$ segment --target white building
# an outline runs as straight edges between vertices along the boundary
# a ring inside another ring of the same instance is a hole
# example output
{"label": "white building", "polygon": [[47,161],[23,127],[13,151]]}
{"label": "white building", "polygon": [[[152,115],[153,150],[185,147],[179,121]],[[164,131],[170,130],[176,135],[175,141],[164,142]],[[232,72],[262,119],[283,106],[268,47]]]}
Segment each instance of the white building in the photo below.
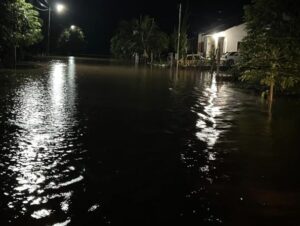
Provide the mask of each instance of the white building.
{"label": "white building", "polygon": [[245,24],[240,24],[240,25],[232,27],[228,29],[223,31],[217,32],[202,33],[198,35],[198,54],[200,54],[205,57],[208,57],[210,53],[212,48],[219,48],[221,55],[224,53],[229,52],[235,52],[239,51],[240,44],[243,38],[247,35],[246,28]]}

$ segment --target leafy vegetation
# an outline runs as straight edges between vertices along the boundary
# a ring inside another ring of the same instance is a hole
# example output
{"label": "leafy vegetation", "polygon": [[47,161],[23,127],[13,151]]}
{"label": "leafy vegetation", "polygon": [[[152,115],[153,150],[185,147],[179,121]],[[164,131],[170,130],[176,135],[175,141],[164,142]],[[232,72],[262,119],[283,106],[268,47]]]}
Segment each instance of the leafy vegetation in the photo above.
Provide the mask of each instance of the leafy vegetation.
{"label": "leafy vegetation", "polygon": [[85,45],[85,36],[81,28],[77,26],[71,26],[71,27],[64,30],[60,36],[58,45],[60,50],[63,54],[71,54],[75,55],[80,53],[83,49]]}
{"label": "leafy vegetation", "polygon": [[25,0],[1,0],[0,5],[0,50],[1,58],[8,66],[12,66],[15,62],[16,56],[16,48],[20,47],[29,46],[34,44],[38,42],[42,39],[42,34],[41,30],[42,24],[39,14],[33,7],[30,3],[26,3]]}
{"label": "leafy vegetation", "polygon": [[274,90],[285,90],[294,86],[300,82],[300,19],[299,8],[296,1],[290,0],[253,0],[252,4],[245,8],[245,17],[247,30],[248,34],[244,40],[241,47],[241,61],[240,66],[242,73],[241,79],[244,81],[256,81],[269,88],[268,94],[269,102],[272,103],[274,94]]}

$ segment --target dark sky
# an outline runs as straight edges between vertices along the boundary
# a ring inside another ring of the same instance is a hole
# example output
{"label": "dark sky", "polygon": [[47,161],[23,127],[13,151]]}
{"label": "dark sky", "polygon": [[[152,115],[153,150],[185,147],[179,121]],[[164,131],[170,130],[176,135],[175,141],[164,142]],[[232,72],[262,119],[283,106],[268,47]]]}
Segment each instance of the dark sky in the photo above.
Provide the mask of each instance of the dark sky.
{"label": "dark sky", "polygon": [[[110,40],[118,25],[119,21],[123,19],[127,20],[135,18],[145,14],[155,18],[160,28],[166,32],[171,33],[177,25],[178,21],[178,5],[181,1],[186,8],[188,1],[190,18],[189,19],[190,27],[189,32],[190,37],[196,37],[198,32],[204,30],[213,24],[220,23],[231,25],[237,24],[242,21],[243,9],[243,5],[249,4],[251,0],[181,0],[93,0],[59,0],[64,3],[68,6],[68,11],[63,15],[53,15],[53,25],[57,33],[65,27],[74,24],[81,27],[84,31],[86,35],[88,44],[87,47],[87,52],[93,54],[109,54]],[[52,0],[54,2],[58,0]]]}

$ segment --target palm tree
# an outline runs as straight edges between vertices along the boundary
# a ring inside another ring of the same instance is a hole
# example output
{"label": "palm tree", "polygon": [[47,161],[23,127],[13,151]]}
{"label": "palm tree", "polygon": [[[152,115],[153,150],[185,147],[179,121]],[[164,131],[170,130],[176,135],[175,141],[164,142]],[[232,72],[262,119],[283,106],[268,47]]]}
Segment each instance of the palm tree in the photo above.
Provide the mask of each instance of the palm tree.
{"label": "palm tree", "polygon": [[142,16],[138,19],[135,19],[130,22],[122,21],[119,26],[117,33],[111,40],[111,50],[114,55],[118,57],[129,57],[136,53],[140,54],[147,61],[149,58],[150,54],[159,54],[168,47],[168,38],[166,34],[160,31],[158,27],[155,22],[154,18],[147,16]]}

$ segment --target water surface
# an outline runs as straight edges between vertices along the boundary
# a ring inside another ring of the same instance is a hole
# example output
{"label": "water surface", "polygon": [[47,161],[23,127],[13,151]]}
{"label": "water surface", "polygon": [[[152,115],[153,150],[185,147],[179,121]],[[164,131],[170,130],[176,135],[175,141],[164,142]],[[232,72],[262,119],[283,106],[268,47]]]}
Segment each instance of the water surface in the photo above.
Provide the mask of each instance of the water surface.
{"label": "water surface", "polygon": [[268,108],[256,94],[238,88],[233,84],[219,80],[215,75],[188,70],[175,73],[169,69],[155,69],[105,64],[100,65],[85,63],[71,57],[66,60],[52,60],[39,69],[0,73],[0,225],[53,225],[57,226],[70,225],[260,225],[278,225],[299,226],[300,200],[300,150],[298,146],[300,127],[300,101],[296,99],[276,99],[272,117],[268,116]]}

